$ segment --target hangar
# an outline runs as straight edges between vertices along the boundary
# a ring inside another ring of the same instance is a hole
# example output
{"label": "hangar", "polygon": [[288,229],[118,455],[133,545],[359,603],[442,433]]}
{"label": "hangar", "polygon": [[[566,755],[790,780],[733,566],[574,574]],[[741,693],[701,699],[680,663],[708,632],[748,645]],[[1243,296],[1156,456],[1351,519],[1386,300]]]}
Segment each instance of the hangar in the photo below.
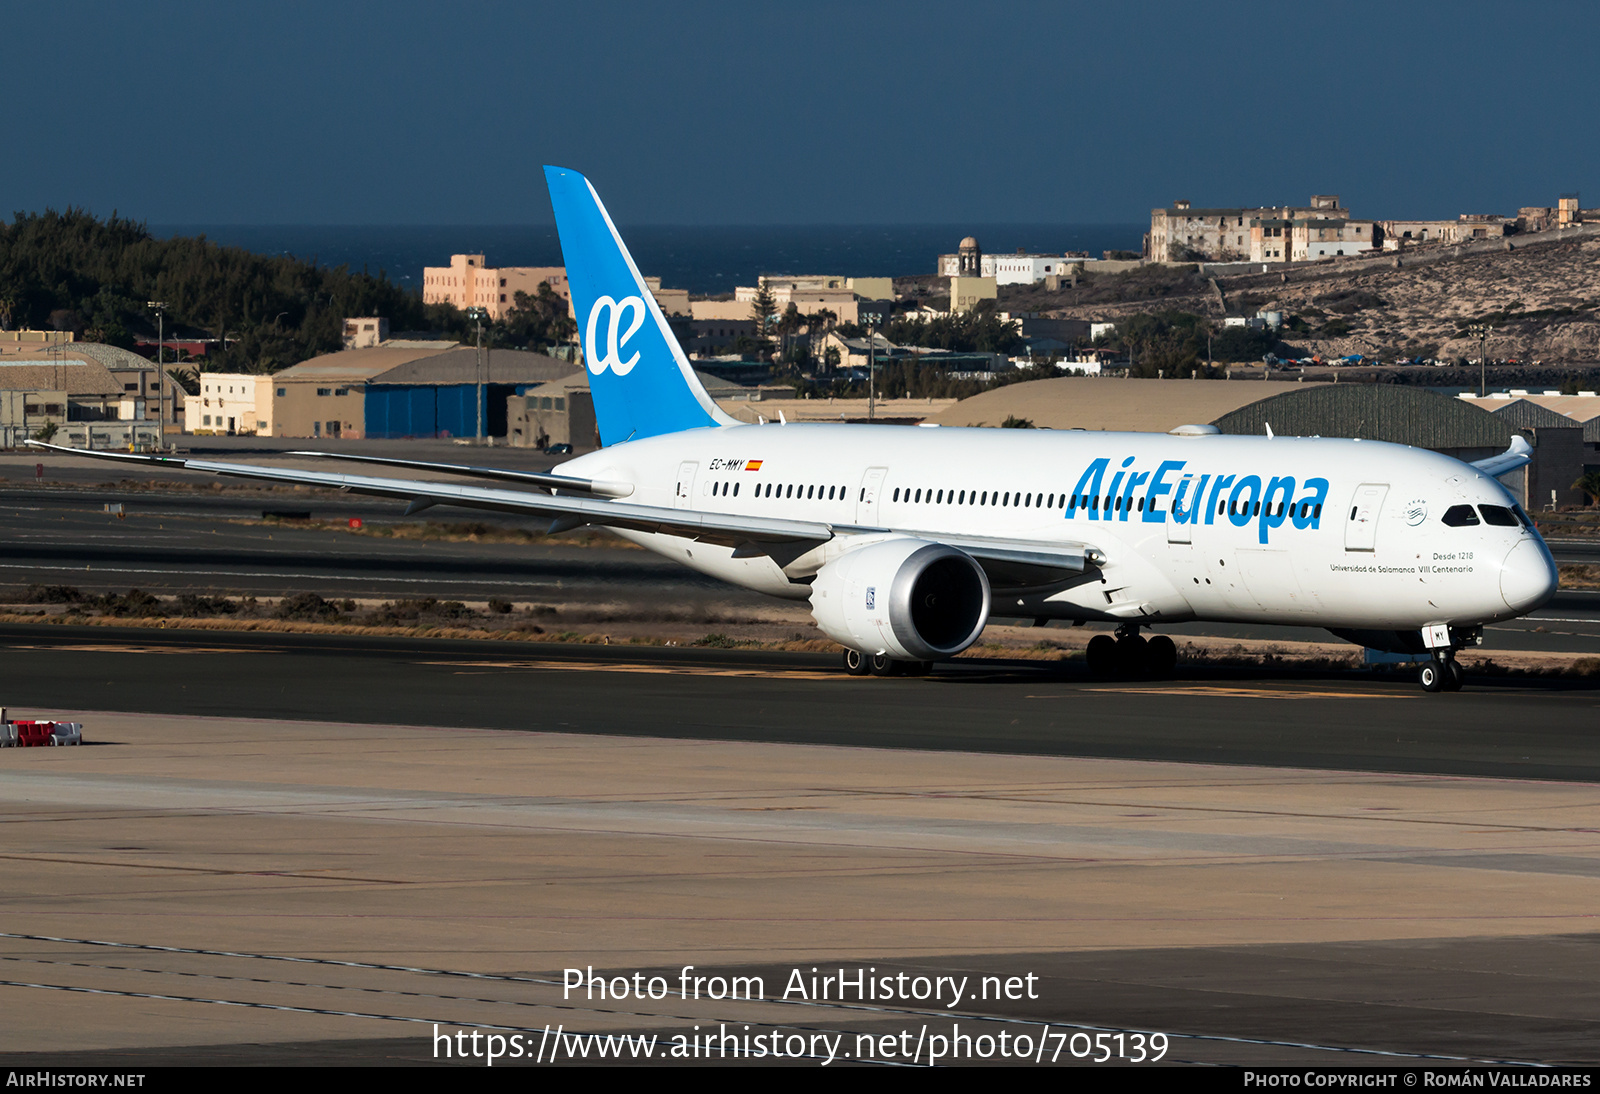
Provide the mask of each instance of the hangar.
{"label": "hangar", "polygon": [[[514,447],[544,447],[554,444],[571,444],[578,453],[599,448],[600,440],[586,371],[579,369],[561,378],[510,396],[506,401],[507,444]],[[697,370],[694,375],[713,399],[723,403],[731,399],[748,399],[751,389]]]}
{"label": "hangar", "polygon": [[1517,434],[1534,445],[1533,461],[1501,480],[1527,509],[1584,504],[1585,496],[1571,485],[1584,473],[1583,427],[1565,419],[1528,424],[1487,412],[1469,402],[1419,387],[1394,384],[1312,384],[1296,382],[1064,377],[1008,385],[961,401],[928,420],[941,425],[999,425],[1008,419],[1025,419],[1039,428],[1121,431],[1168,431],[1182,425],[1209,425],[1226,434],[1263,434],[1267,429],[1284,436],[1358,437],[1432,449],[1470,462],[1505,450]]}
{"label": "hangar", "polygon": [[579,371],[577,365],[564,360],[521,350],[483,349],[480,375],[478,349],[447,343],[419,346],[414,343],[405,347],[384,346],[331,353],[291,367],[273,375],[273,435],[288,437],[404,438],[409,437],[471,437],[477,435],[479,384],[482,380],[484,429],[487,436],[503,436],[507,433],[506,398]]}

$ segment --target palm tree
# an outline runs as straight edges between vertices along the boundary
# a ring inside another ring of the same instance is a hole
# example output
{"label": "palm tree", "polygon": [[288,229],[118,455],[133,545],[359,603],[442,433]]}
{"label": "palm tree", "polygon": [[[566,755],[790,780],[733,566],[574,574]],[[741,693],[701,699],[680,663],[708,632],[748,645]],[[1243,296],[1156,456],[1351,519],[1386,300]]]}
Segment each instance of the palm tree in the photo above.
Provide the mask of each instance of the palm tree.
{"label": "palm tree", "polygon": [[820,340],[837,322],[837,314],[830,309],[824,308],[805,316],[805,324],[808,340],[810,344],[811,356],[815,357],[818,353]]}
{"label": "palm tree", "polygon": [[787,359],[791,339],[798,331],[804,322],[796,304],[791,301],[786,308],[777,322],[777,331],[780,337],[779,359]]}
{"label": "palm tree", "polygon": [[1588,471],[1573,483],[1571,487],[1582,491],[1590,497],[1590,506],[1600,504],[1600,471]]}

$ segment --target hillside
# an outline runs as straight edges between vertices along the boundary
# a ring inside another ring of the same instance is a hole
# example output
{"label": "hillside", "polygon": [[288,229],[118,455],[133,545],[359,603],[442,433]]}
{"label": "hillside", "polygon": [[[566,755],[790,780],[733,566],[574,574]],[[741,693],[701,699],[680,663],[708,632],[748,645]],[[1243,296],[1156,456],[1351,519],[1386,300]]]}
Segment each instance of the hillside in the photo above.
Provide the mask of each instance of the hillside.
{"label": "hillside", "polygon": [[1295,349],[1331,357],[1360,353],[1390,361],[1400,357],[1478,358],[1478,345],[1463,330],[1469,322],[1487,322],[1496,329],[1488,345],[1491,359],[1567,366],[1600,362],[1600,232],[1586,228],[1565,237],[1549,233],[1411,255],[1296,268],[1291,271],[1207,279],[1191,267],[1154,267],[1119,275],[1085,278],[1080,287],[1047,294],[1041,287],[1006,287],[999,302],[1002,309],[1041,311],[1057,316],[1100,320],[1161,310],[1186,311],[1213,318],[1271,308],[1304,321],[1284,335]]}
{"label": "hillside", "polygon": [[344,317],[383,314],[396,329],[421,328],[444,317],[425,309],[417,295],[397,287],[384,276],[327,267],[286,256],[265,256],[214,244],[201,237],[158,240],[141,224],[114,216],[102,221],[79,209],[60,213],[18,214],[10,224],[0,223],[0,327],[71,330],[88,339],[131,348],[135,338],[156,335],[155,317],[146,302],[157,299],[166,303],[166,332],[180,330],[229,339],[229,351],[208,357],[208,367],[249,371],[271,371],[341,347]]}

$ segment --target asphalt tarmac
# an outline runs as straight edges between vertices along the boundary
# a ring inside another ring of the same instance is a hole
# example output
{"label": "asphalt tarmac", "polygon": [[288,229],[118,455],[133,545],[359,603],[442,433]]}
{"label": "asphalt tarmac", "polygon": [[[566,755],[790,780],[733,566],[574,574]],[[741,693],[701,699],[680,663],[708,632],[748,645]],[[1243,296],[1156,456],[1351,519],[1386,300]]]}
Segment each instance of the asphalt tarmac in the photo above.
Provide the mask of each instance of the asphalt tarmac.
{"label": "asphalt tarmac", "polygon": [[1422,693],[1411,674],[1302,673],[1268,670],[1191,669],[1168,681],[1094,681],[1075,665],[1056,671],[1027,661],[958,661],[917,679],[847,677],[833,655],[701,649],[85,627],[2,625],[0,693],[7,705],[491,729],[1235,764],[1338,770],[1600,781],[1600,679],[1471,677],[1461,694]]}

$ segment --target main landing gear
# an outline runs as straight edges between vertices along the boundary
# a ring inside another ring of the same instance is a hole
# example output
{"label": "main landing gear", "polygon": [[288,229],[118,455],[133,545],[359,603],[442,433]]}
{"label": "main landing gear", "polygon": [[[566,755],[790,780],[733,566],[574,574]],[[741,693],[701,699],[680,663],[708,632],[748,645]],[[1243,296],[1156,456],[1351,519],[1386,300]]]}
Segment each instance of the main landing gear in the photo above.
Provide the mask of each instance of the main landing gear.
{"label": "main landing gear", "polygon": [[1170,637],[1156,634],[1148,639],[1140,635],[1138,624],[1124,624],[1117,629],[1114,637],[1102,634],[1091,639],[1086,650],[1086,659],[1091,675],[1099,679],[1110,679],[1115,677],[1161,679],[1170,678],[1175,672],[1177,657],[1176,645]]}
{"label": "main landing gear", "polygon": [[1419,673],[1419,681],[1424,690],[1430,692],[1459,691],[1463,684],[1464,677],[1462,668],[1455,658],[1453,649],[1442,648],[1435,651],[1433,659],[1423,664]]}
{"label": "main landing gear", "polygon": [[852,649],[845,649],[843,656],[843,667],[848,674],[859,676],[873,675],[882,677],[895,676],[925,676],[931,671],[933,662],[923,661],[909,661],[893,659],[884,654],[865,654]]}

